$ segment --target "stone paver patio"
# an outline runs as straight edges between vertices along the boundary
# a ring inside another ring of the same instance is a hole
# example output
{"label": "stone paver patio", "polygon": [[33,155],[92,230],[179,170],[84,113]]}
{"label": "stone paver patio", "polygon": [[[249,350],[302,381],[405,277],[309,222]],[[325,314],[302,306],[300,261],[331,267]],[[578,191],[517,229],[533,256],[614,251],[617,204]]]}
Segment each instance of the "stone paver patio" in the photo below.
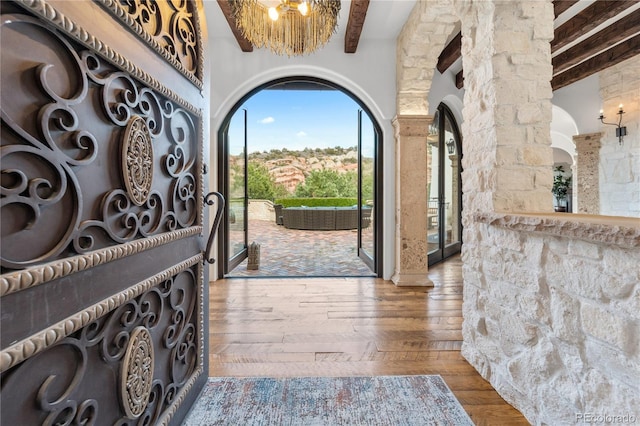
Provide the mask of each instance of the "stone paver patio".
{"label": "stone paver patio", "polygon": [[327,231],[312,231],[288,229],[283,226],[276,225],[274,221],[256,220],[249,220],[249,245],[253,242],[260,244],[260,265],[258,270],[247,270],[247,263],[246,259],[226,277],[244,277],[331,276],[374,276],[371,271],[357,255],[357,230]]}

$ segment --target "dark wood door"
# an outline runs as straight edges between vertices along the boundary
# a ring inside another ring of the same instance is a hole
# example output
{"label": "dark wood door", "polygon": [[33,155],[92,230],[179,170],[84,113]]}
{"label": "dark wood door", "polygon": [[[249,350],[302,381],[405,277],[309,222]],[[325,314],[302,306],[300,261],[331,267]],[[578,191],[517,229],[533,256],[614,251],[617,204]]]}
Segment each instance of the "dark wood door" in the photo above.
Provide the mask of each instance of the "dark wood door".
{"label": "dark wood door", "polygon": [[1,205],[2,237],[0,290],[1,326],[1,423],[8,425],[59,424],[179,424],[207,377],[207,272],[203,265],[204,184],[205,136],[208,132],[208,95],[203,79],[202,4],[189,1],[26,1],[1,2],[2,23],[1,44]]}

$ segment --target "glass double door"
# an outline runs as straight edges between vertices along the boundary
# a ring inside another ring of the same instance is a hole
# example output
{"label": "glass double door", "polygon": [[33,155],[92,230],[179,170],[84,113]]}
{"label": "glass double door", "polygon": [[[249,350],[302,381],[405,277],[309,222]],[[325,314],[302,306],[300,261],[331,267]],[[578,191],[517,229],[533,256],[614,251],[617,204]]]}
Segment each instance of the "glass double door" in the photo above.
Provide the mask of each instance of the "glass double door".
{"label": "glass double door", "polygon": [[460,174],[461,146],[459,132],[453,114],[445,105],[441,103],[434,117],[427,141],[427,227],[428,261],[429,265],[436,263],[460,251],[462,231],[460,211],[461,211],[461,183]]}
{"label": "glass double door", "polygon": [[378,183],[376,178],[379,174],[379,167],[377,151],[379,144],[379,134],[373,122],[368,115],[364,114],[362,110],[358,110],[358,197],[359,201],[358,206],[359,221],[357,246],[359,258],[367,265],[372,272],[379,272],[377,261],[381,256],[375,251],[379,247],[376,243],[379,226],[378,225],[380,216],[376,205],[379,197]]}
{"label": "glass double door", "polygon": [[[249,198],[248,193],[249,172],[248,151],[248,132],[247,128],[248,112],[245,108],[230,115],[221,128],[218,135],[221,145],[222,156],[220,181],[223,182],[222,191],[227,201],[225,215],[226,219],[222,224],[221,230],[222,240],[221,248],[223,261],[220,265],[219,274],[223,276],[228,274],[248,257],[248,228],[249,224],[248,207]],[[381,130],[365,110],[357,109],[357,200],[357,209],[359,219],[357,229],[357,255],[373,273],[380,275],[381,244],[377,244],[380,233],[381,213],[377,204],[381,197],[380,192],[381,188],[377,178],[380,174],[381,164],[378,151],[381,143]]]}
{"label": "glass double door", "polygon": [[[230,121],[222,134],[225,160],[223,164],[226,169],[223,192],[227,200],[223,233],[225,243],[224,256],[224,274],[228,273],[235,268],[248,257],[248,168],[247,145],[247,120],[248,114],[245,108],[232,116]],[[241,137],[230,137],[229,127],[235,127],[242,130],[234,135]]]}

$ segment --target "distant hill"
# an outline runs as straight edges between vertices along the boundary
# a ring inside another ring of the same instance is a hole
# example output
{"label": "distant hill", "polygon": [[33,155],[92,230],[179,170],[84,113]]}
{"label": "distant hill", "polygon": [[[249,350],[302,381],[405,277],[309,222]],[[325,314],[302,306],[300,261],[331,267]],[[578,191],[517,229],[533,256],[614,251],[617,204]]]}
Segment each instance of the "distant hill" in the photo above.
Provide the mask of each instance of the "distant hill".
{"label": "distant hill", "polygon": [[[248,157],[249,161],[265,165],[277,184],[283,185],[289,192],[293,193],[298,185],[304,182],[312,170],[333,170],[339,173],[357,172],[357,147],[346,148],[340,147],[315,149],[308,148],[298,151],[284,149],[267,151],[256,153],[250,153]],[[237,163],[238,158],[229,158],[232,166]]]}
{"label": "distant hill", "polygon": [[337,157],[346,155],[350,155],[351,151],[357,153],[357,147],[341,147],[328,148],[306,148],[303,150],[289,150],[285,148],[281,149],[273,149],[269,151],[255,152],[249,154],[249,160],[263,160],[265,161],[279,159],[289,156],[304,158],[321,157]]}

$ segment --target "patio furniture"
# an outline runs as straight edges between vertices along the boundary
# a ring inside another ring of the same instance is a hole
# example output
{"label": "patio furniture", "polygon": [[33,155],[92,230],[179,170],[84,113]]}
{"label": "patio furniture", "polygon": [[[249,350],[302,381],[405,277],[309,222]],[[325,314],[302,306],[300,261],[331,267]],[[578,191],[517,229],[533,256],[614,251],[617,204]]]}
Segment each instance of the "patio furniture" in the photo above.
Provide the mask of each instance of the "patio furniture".
{"label": "patio furniture", "polygon": [[435,200],[429,200],[428,203],[427,217],[428,219],[428,227],[429,229],[438,227],[438,203],[437,199]]}
{"label": "patio furniture", "polygon": [[276,224],[279,225],[283,225],[283,220],[282,215],[283,205],[279,204],[274,204],[275,220]]}
{"label": "patio furniture", "polygon": [[[340,230],[357,229],[358,225],[358,210],[354,207],[293,207],[282,209],[282,216],[283,225],[289,229],[316,230]],[[362,209],[362,228],[366,228],[370,225],[371,217],[371,208],[366,207]]]}

